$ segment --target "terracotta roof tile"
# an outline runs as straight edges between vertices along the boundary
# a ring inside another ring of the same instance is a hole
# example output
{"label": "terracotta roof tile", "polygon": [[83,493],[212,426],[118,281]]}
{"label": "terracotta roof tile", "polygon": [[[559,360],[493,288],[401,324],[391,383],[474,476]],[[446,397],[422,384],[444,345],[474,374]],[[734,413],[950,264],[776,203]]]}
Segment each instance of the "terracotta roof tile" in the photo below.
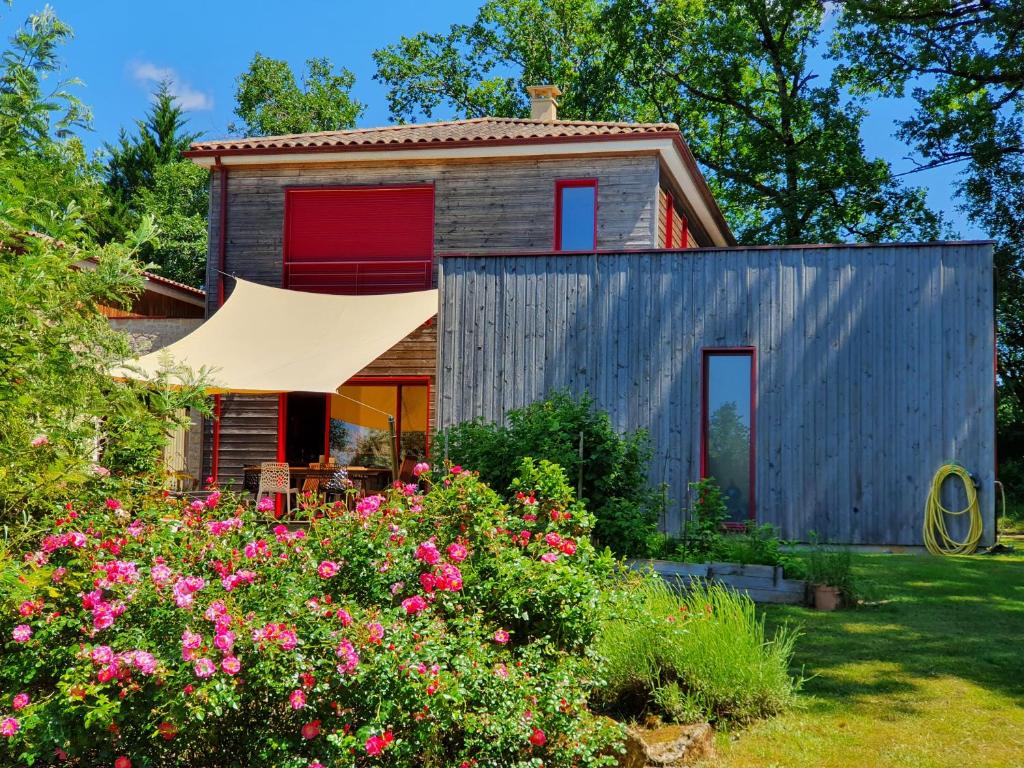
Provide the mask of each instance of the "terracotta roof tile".
{"label": "terracotta roof tile", "polygon": [[276,136],[254,137],[194,143],[187,155],[212,154],[239,152],[279,151],[290,149],[301,151],[338,148],[350,149],[405,148],[424,146],[477,144],[494,142],[567,140],[617,136],[632,137],[654,134],[679,134],[678,126],[671,123],[642,123],[559,121],[545,121],[529,119],[484,117],[464,120]]}

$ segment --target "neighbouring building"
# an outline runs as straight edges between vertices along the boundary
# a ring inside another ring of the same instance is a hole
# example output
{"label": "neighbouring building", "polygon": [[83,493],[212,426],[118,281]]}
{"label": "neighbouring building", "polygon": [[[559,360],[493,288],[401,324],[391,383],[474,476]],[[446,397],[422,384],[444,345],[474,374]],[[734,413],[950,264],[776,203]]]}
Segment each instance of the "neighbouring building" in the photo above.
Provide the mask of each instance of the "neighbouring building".
{"label": "neighbouring building", "polygon": [[[206,296],[204,291],[151,272],[143,272],[143,290],[128,308],[117,306],[100,306],[100,312],[107,317],[111,327],[126,333],[134,350],[141,354],[164,347],[190,334],[202,324],[205,316]],[[191,428],[180,427],[173,432],[164,454],[164,463],[167,470],[177,475],[177,484],[186,486],[199,483],[202,479],[202,448],[203,418],[196,410],[190,410]],[[79,262],[79,268],[91,268],[92,262]]]}
{"label": "neighbouring building", "polygon": [[[363,294],[440,289],[439,313],[352,378],[335,394],[221,395],[204,443],[204,473],[240,481],[244,467],[275,458],[302,465],[328,452],[346,464],[383,462],[381,412],[396,414],[402,455],[423,457],[434,428],[477,416],[494,420],[558,387],[590,392],[619,429],[648,429],[653,445],[652,481],[667,483],[666,530],[678,530],[688,503],[688,482],[713,474],[726,491],[733,518],[774,523],[785,537],[884,545],[919,545],[921,512],[932,474],[943,462],[956,459],[977,475],[988,539],[994,525],[994,419],[992,247],[988,242],[738,248],[676,125],[560,121],[554,113],[556,89],[533,88],[534,119],[494,118],[198,143],[186,155],[211,170],[207,317],[231,294],[230,276],[300,291]],[[359,336],[360,322],[341,332]]]}

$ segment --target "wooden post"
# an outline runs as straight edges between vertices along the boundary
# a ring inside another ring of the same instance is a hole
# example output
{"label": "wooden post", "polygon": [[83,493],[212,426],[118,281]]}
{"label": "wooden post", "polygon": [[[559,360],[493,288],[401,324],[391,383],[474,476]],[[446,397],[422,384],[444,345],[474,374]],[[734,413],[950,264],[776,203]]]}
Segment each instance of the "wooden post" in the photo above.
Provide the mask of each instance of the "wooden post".
{"label": "wooden post", "polygon": [[391,460],[393,476],[392,478],[393,482],[399,479],[398,449],[397,440],[396,422],[394,416],[388,414],[388,422],[390,438]]}
{"label": "wooden post", "polygon": [[584,434],[581,430],[579,434],[578,453],[578,457],[579,461],[578,466],[577,499],[578,501],[582,496],[582,490],[584,470],[583,459],[584,461]]}

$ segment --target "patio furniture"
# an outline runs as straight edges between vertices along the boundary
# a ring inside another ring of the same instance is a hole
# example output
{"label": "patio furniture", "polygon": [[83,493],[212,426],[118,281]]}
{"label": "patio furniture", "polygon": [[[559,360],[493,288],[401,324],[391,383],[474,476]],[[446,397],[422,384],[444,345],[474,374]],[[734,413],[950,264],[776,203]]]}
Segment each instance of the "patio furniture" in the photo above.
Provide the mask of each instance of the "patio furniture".
{"label": "patio furniture", "polygon": [[286,508],[289,515],[292,510],[291,496],[298,493],[298,489],[291,486],[291,474],[288,463],[269,462],[259,464],[259,485],[256,497],[257,504],[264,495],[279,494],[284,494],[286,498]]}
{"label": "patio furniture", "polygon": [[[358,466],[342,466],[334,465],[329,468],[311,468],[307,466],[289,466],[290,482],[299,488],[309,476],[318,478],[322,484],[329,481],[340,471],[344,471],[361,495],[377,493],[385,489],[391,481],[391,470],[386,468]],[[262,464],[243,467],[243,489],[258,494]]]}

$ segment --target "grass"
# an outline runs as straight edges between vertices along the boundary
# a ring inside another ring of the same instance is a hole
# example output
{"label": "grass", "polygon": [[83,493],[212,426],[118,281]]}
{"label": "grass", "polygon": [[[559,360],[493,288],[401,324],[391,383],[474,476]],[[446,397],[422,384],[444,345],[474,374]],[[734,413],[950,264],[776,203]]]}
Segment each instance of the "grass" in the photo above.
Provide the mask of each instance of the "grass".
{"label": "grass", "polygon": [[651,713],[670,721],[690,722],[703,720],[741,722],[772,715],[785,710],[793,701],[795,684],[789,673],[795,632],[783,627],[768,635],[752,601],[722,586],[694,586],[682,595],[673,592],[659,577],[628,581],[629,587],[607,593],[596,651],[606,660],[605,684],[596,694],[596,703],[602,710],[624,719],[641,719]]}
{"label": "grass", "polygon": [[872,602],[859,609],[826,614],[792,606],[770,606],[763,611],[769,627],[795,623],[803,629],[796,643],[794,663],[806,678],[793,709],[778,717],[732,733],[720,733],[717,768],[835,768],[847,766],[945,768],[1024,766],[1024,559],[1018,556],[938,558],[919,555],[855,555],[855,574],[868,588]]}

